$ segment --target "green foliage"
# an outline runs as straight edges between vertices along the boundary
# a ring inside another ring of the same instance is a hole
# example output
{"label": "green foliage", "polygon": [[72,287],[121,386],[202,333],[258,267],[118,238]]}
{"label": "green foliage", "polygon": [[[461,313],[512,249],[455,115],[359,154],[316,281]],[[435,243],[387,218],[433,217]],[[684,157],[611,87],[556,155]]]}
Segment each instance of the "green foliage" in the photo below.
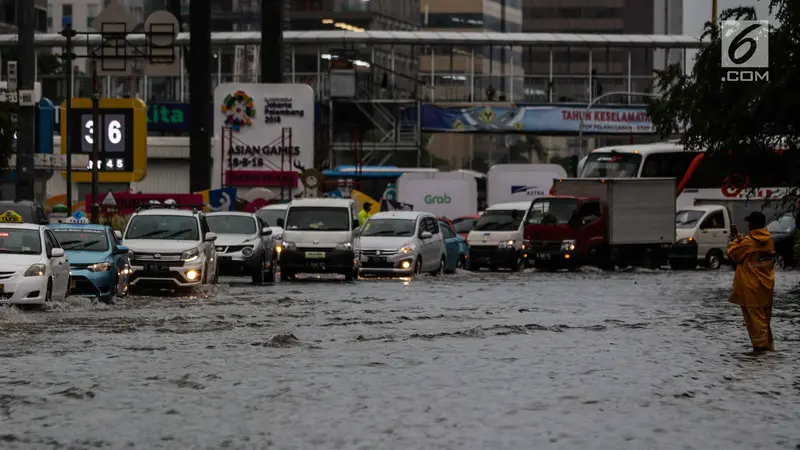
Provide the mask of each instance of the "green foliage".
{"label": "green foliage", "polygon": [[[682,134],[681,143],[689,150],[705,150],[715,163],[735,172],[750,175],[759,171],[775,169],[770,157],[776,148],[788,149],[795,179],[789,180],[793,186],[800,186],[800,156],[797,151],[800,144],[800,97],[796,94],[800,81],[800,2],[793,0],[760,0],[770,2],[771,11],[776,15],[778,24],[770,30],[769,45],[770,66],[768,82],[734,83],[722,81],[720,29],[708,21],[703,37],[710,40],[710,45],[699,52],[692,72],[685,75],[679,66],[672,66],[656,73],[658,89],[663,96],[648,102],[648,112],[657,131],[663,136]],[[722,19],[756,19],[753,8],[742,7],[723,11]]]}

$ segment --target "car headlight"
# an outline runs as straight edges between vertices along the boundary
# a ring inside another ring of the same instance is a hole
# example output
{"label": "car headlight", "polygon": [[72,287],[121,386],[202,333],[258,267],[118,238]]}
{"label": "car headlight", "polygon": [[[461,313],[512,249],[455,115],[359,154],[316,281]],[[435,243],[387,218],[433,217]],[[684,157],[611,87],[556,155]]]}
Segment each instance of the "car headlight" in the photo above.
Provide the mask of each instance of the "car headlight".
{"label": "car headlight", "polygon": [[90,271],[95,272],[102,272],[109,271],[111,268],[111,263],[107,262],[100,262],[102,263],[97,263],[88,265],[87,269]]}
{"label": "car headlight", "polygon": [[574,251],[576,242],[575,240],[563,240],[561,244],[561,250],[564,251]]}
{"label": "car headlight", "polygon": [[347,251],[352,250],[352,244],[349,242],[345,242],[337,244],[336,249],[337,250],[343,251]]}
{"label": "car headlight", "polygon": [[509,240],[499,244],[499,247],[502,248],[513,248],[515,245],[515,240]]}
{"label": "car headlight", "polygon": [[689,245],[694,244],[696,243],[694,239],[690,237],[691,238],[684,238],[677,241],[677,244],[684,245]]}
{"label": "car headlight", "polygon": [[32,264],[26,271],[24,275],[26,277],[31,277],[44,276],[46,271],[46,266],[43,264]]}
{"label": "car headlight", "polygon": [[283,241],[282,240],[281,245],[282,250],[292,250],[296,248],[296,244],[294,242],[288,241]]}
{"label": "car headlight", "polygon": [[191,262],[197,260],[199,257],[199,253],[198,249],[194,248],[181,253],[181,259],[185,262]]}
{"label": "car headlight", "polygon": [[414,248],[413,245],[407,245],[399,249],[399,253],[404,254],[409,254],[414,252]]}
{"label": "car headlight", "polygon": [[254,251],[254,247],[252,246],[247,246],[242,249],[242,251],[241,251],[243,256],[250,256],[252,255]]}

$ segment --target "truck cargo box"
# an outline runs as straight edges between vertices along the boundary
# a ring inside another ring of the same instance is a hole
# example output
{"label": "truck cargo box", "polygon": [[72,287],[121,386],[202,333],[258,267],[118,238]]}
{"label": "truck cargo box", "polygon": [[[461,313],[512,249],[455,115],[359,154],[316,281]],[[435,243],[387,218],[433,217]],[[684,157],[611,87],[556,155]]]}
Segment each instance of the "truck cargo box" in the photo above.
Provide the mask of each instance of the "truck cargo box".
{"label": "truck cargo box", "polygon": [[676,232],[675,224],[676,206],[676,180],[672,178],[631,178],[609,179],[560,179],[554,180],[555,196],[588,197],[598,197],[607,207],[608,245],[655,244],[674,244]]}

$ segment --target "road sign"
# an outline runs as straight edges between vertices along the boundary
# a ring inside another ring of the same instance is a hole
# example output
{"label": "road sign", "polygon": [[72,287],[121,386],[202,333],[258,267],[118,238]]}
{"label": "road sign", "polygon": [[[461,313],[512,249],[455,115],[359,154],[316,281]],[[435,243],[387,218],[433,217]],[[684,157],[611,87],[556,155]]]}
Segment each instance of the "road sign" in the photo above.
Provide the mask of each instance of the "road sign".
{"label": "road sign", "polygon": [[102,205],[107,206],[115,206],[118,204],[117,203],[112,192],[110,190],[102,201]]}
{"label": "road sign", "polygon": [[98,75],[117,76],[130,73],[133,66],[133,58],[137,57],[135,50],[127,43],[126,36],[133,31],[137,23],[135,18],[128,10],[126,6],[116,2],[111,2],[92,20],[92,28],[99,32],[103,35],[103,42],[96,54],[98,60],[97,71]]}
{"label": "road sign", "polygon": [[144,74],[148,76],[179,76],[183,69],[179,55],[181,50],[175,45],[177,36],[180,30],[179,20],[171,13],[167,11],[157,11],[150,14],[144,25],[144,32],[149,35],[147,52],[150,56],[144,60]]}
{"label": "road sign", "polygon": [[[81,169],[72,172],[73,182],[91,182],[91,169],[97,163],[99,170],[99,182],[104,183],[116,182],[121,183],[140,181],[146,176],[147,162],[147,108],[143,101],[136,99],[105,99],[100,99],[99,123],[100,129],[99,157],[97,161],[91,161]],[[72,99],[72,108],[70,112],[70,130],[66,130],[66,108],[62,104],[61,113],[61,142],[68,142],[74,155],[91,155],[94,136],[94,122],[91,99],[85,98]]]}

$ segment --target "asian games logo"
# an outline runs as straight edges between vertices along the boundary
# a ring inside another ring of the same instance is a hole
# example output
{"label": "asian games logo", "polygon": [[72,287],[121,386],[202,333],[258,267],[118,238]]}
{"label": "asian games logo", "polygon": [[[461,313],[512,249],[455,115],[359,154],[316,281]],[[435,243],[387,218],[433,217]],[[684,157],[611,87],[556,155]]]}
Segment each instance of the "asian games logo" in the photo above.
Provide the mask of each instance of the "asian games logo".
{"label": "asian games logo", "polygon": [[234,131],[240,131],[241,127],[245,125],[252,125],[253,119],[256,115],[254,105],[254,101],[248,94],[241,90],[240,90],[226,96],[222,103],[221,112],[227,116],[225,123],[231,126]]}

